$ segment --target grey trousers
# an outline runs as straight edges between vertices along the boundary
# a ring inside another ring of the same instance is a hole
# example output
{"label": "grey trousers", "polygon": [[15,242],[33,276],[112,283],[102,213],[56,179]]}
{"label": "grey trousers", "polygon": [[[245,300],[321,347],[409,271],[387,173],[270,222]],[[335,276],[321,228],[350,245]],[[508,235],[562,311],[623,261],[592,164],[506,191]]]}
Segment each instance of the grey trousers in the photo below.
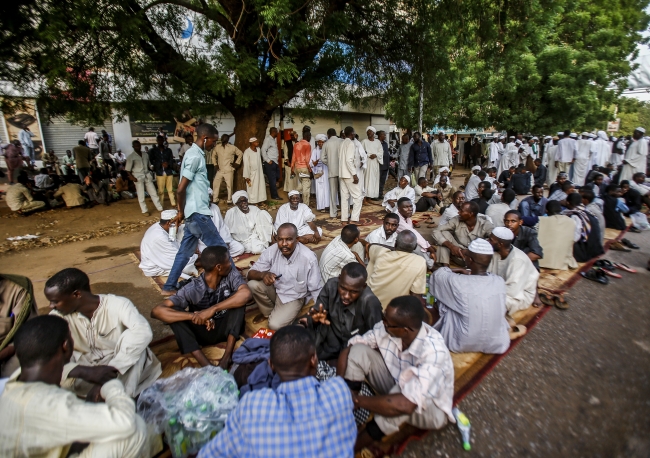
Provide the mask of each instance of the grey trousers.
{"label": "grey trousers", "polygon": [[422,250],[419,244],[416,248],[413,253],[418,255],[422,257],[425,261],[427,264],[427,268],[430,269],[433,267],[434,263],[433,259],[430,256],[428,252]]}
{"label": "grey trousers", "polygon": [[427,168],[428,170],[428,165],[422,165],[424,166],[416,167],[415,170],[416,179],[418,179],[422,177],[425,177],[426,179]]}
{"label": "grey trousers", "polygon": [[339,185],[339,177],[329,177],[330,197],[330,210],[329,210],[331,219],[337,217],[337,207],[336,202],[338,201]]}
{"label": "grey trousers", "polygon": [[[451,256],[451,253],[449,249],[441,245],[439,245],[437,249],[436,257],[439,264],[449,264]],[[455,240],[451,240],[451,243],[464,249],[468,247],[463,245],[454,239]],[[462,261],[461,259],[454,257],[454,261],[457,262]],[[447,240],[440,240],[439,244]],[[464,262],[461,262],[460,265],[465,265]]]}
{"label": "grey trousers", "polygon": [[266,286],[263,281],[253,280],[248,280],[248,285],[251,290],[254,299],[263,315],[268,317],[268,327],[272,330],[277,330],[291,323],[297,316],[305,303],[305,298],[284,303],[278,297],[274,286]]}
{"label": "grey trousers", "polygon": [[[400,385],[396,384],[379,351],[374,350],[364,344],[356,344],[351,347],[348,359],[348,363],[345,375],[345,379],[352,381],[367,381],[376,392],[381,395],[401,393]],[[448,420],[446,414],[434,404],[432,397],[424,399],[424,405],[420,406],[410,415],[402,415],[394,417],[374,416],[375,421],[383,433],[387,435],[397,432],[403,423],[407,423],[422,429],[439,429],[446,425]]]}

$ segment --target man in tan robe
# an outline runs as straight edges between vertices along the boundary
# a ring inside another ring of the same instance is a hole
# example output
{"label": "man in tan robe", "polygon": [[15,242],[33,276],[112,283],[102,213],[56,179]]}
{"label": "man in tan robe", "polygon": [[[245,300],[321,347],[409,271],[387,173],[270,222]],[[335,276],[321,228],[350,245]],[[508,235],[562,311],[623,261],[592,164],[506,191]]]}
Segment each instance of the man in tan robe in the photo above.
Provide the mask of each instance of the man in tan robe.
{"label": "man in tan robe", "polygon": [[222,181],[225,182],[227,191],[227,204],[232,203],[232,188],[234,172],[233,164],[239,165],[242,161],[243,157],[243,153],[234,145],[228,143],[229,135],[225,134],[221,136],[221,143],[216,146],[211,152],[212,162],[218,168],[213,183],[213,202],[218,203],[219,201],[218,197]]}
{"label": "man in tan robe", "polygon": [[539,266],[544,268],[561,270],[576,269],[578,265],[573,255],[574,235],[576,231],[576,223],[571,217],[561,214],[561,204],[557,201],[548,201],[546,208],[548,216],[539,218],[538,241],[543,250],[544,256],[539,261]]}

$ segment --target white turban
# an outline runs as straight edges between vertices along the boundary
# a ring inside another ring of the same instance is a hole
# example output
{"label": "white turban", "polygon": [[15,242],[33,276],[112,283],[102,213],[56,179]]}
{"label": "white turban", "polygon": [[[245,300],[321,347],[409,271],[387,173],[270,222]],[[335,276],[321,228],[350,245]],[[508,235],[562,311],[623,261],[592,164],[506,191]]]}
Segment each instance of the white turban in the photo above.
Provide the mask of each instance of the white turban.
{"label": "white turban", "polygon": [[176,217],[178,213],[179,212],[175,209],[171,209],[169,210],[165,210],[161,212],[161,220],[170,220]]}
{"label": "white turban", "polygon": [[473,166],[471,170],[471,171],[480,170],[481,170],[481,167],[479,166]]}
{"label": "white turban", "polygon": [[366,132],[370,130],[374,132],[375,133],[377,132],[376,128],[375,128],[371,126],[370,126],[366,128]]}
{"label": "white turban", "polygon": [[477,238],[470,243],[468,247],[469,251],[478,254],[493,255],[494,251],[492,245],[487,241],[485,239]]}
{"label": "white turban", "polygon": [[290,197],[294,195],[300,195],[300,192],[296,190],[292,190],[288,192],[288,197]]}
{"label": "white turban", "polygon": [[593,139],[597,138],[597,136],[595,134],[591,133],[589,133],[589,137]]}
{"label": "white turban", "polygon": [[563,132],[559,132],[558,131],[557,136],[562,136],[565,134]]}
{"label": "white turban", "polygon": [[608,140],[608,138],[606,132],[602,131],[598,131],[598,137],[606,141]]}
{"label": "white turban", "polygon": [[639,131],[642,133],[645,133],[645,129],[642,127],[638,127],[634,130]]}
{"label": "white turban", "polygon": [[327,141],[327,136],[324,134],[317,134],[315,140],[318,141],[323,141],[323,142]]}
{"label": "white turban", "polygon": [[249,139],[249,143],[251,143],[257,141],[257,138],[256,137],[252,137]]}
{"label": "white turban", "polygon": [[522,145],[522,142],[519,140],[518,139],[515,143],[515,145],[520,146],[518,145]]}
{"label": "white turban", "polygon": [[582,131],[581,136],[587,136],[587,138],[590,134],[587,132],[583,132]]}
{"label": "white turban", "polygon": [[440,174],[445,171],[449,172],[449,168],[447,167],[443,167],[439,169],[439,174]]}
{"label": "white turban", "polygon": [[513,232],[509,229],[505,227],[497,227],[493,229],[492,234],[496,236],[498,238],[504,240],[513,240],[514,236]]}
{"label": "white turban", "polygon": [[570,138],[577,138],[577,134],[575,133],[571,133],[570,136]]}
{"label": "white turban", "polygon": [[248,201],[249,197],[249,196],[247,192],[243,190],[241,190],[232,194],[232,202],[236,204],[242,196],[243,197],[245,197]]}
{"label": "white turban", "polygon": [[538,140],[538,137],[534,136],[533,138],[532,136],[532,140]]}

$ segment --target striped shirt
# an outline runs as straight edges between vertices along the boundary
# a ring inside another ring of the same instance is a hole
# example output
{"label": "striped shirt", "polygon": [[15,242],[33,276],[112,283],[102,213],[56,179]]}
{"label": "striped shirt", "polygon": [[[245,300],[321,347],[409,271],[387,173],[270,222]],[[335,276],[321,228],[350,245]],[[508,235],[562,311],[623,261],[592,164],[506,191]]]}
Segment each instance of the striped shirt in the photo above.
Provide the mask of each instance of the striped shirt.
{"label": "striped shirt", "polygon": [[327,246],[320,257],[319,265],[323,283],[325,283],[331,278],[335,278],[339,276],[341,271],[344,266],[352,262],[357,262],[356,258],[348,246],[341,240],[341,236],[336,236]]}

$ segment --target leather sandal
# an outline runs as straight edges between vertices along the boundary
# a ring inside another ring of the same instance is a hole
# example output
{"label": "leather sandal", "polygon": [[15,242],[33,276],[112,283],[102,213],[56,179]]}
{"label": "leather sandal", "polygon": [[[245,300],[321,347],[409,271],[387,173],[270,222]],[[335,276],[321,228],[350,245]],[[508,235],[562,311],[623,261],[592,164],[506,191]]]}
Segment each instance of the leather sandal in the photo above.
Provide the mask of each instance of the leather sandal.
{"label": "leather sandal", "polygon": [[554,302],[554,306],[559,309],[562,310],[566,310],[569,308],[569,304],[565,299],[564,297],[560,296],[556,296]]}
{"label": "leather sandal", "polygon": [[640,247],[632,242],[625,238],[624,237],[621,241],[622,244],[627,247],[633,249],[639,249]]}
{"label": "leather sandal", "polygon": [[511,328],[509,332],[510,340],[514,340],[524,336],[527,332],[527,330],[526,326],[522,325],[516,325]]}
{"label": "leather sandal", "polygon": [[618,251],[629,252],[632,251],[620,242],[619,241],[615,241],[610,245],[610,249],[613,250]]}
{"label": "leather sandal", "polygon": [[586,272],[581,272],[580,275],[589,280],[605,285],[609,283],[608,279],[602,271],[593,268]]}
{"label": "leather sandal", "polygon": [[539,292],[538,294],[541,301],[544,305],[551,306],[555,305],[555,296],[553,295],[542,292]]}

